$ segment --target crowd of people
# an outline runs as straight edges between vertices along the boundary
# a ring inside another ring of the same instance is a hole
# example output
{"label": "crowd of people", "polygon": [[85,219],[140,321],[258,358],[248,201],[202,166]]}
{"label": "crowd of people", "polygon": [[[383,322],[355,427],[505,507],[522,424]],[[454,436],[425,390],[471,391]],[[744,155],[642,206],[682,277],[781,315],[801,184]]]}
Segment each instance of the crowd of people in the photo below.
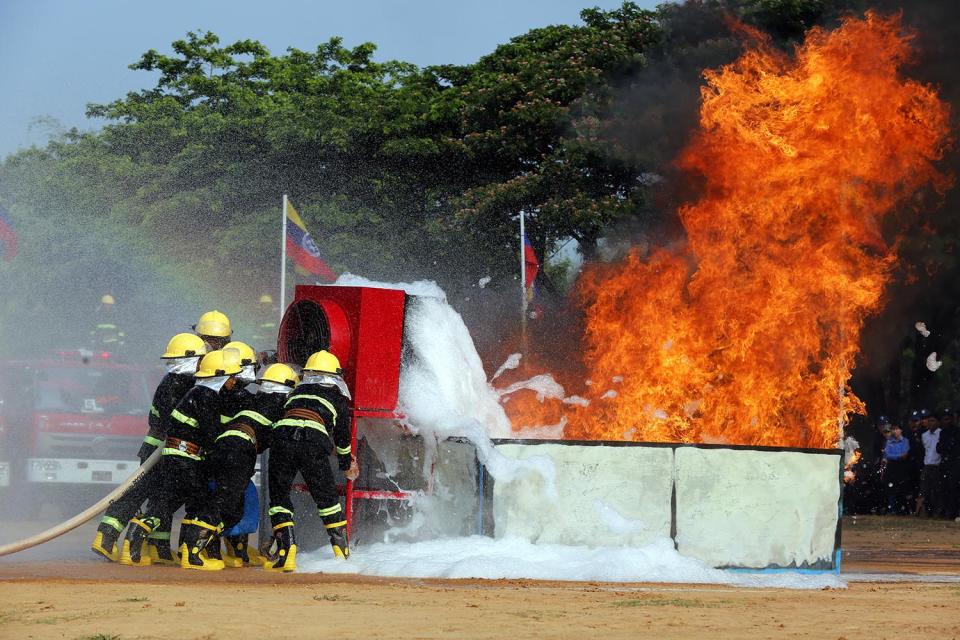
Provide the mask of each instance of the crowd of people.
{"label": "crowd of people", "polygon": [[[355,479],[359,471],[351,450],[351,397],[337,356],[323,349],[312,354],[300,370],[290,364],[265,362],[247,343],[233,340],[229,318],[218,310],[202,314],[193,332],[174,335],[161,356],[168,371],[156,390],[149,415],[149,428],[139,452],[141,464],[157,458],[152,467],[103,515],[92,545],[93,552],[124,565],[176,564],[185,569],[219,570],[227,566],[262,565],[265,570],[288,572],[296,570],[295,512],[289,495],[297,472],[302,475],[327,531],[334,554],[343,560],[349,556],[347,527],[329,458],[334,455],[347,479]],[[268,480],[272,537],[264,549],[250,548],[248,538],[259,522],[258,494],[252,482],[258,454],[271,450]],[[182,505],[185,510],[176,547],[170,546],[173,515]]]}
{"label": "crowd of people", "polygon": [[936,413],[925,409],[914,409],[903,422],[881,416],[876,421],[877,432],[872,450],[865,455],[856,439],[847,432],[844,440],[846,486],[844,500],[845,512],[907,515],[960,520],[960,427],[957,423],[957,412],[945,407]]}

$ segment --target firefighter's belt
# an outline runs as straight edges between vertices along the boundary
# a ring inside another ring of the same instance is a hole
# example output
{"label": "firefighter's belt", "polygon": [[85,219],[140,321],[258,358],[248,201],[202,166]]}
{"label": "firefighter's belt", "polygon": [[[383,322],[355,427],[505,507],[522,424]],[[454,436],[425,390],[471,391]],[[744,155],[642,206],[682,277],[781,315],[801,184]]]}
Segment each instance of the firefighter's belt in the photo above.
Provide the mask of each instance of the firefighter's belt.
{"label": "firefighter's belt", "polygon": [[174,449],[180,452],[188,454],[192,456],[200,456],[202,453],[202,448],[198,445],[192,442],[172,437],[168,437],[165,444],[165,448],[170,449]]}
{"label": "firefighter's belt", "polygon": [[325,421],[321,415],[316,412],[302,408],[293,408],[286,411],[283,418],[274,424],[274,428],[287,427],[292,427],[296,429],[306,428],[310,429],[314,429],[326,435],[329,435],[325,427]]}
{"label": "firefighter's belt", "polygon": [[293,409],[289,409],[284,413],[284,418],[291,418],[307,420],[317,422],[321,425],[325,425],[325,421],[321,415],[317,412],[302,408],[295,408]]}
{"label": "firefighter's belt", "polygon": [[227,437],[239,437],[249,441],[256,447],[257,445],[256,430],[251,426],[242,422],[234,421],[227,430],[217,437],[217,441]]}

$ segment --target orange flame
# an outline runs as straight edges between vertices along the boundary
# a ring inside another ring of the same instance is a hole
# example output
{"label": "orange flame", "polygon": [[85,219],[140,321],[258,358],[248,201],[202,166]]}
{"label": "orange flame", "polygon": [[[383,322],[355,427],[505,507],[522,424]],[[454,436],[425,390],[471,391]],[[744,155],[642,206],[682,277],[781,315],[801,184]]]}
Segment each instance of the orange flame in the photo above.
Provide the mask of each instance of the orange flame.
{"label": "orange flame", "polygon": [[[946,189],[951,181],[934,167],[947,142],[949,109],[931,88],[901,77],[899,71],[911,52],[898,18],[867,14],[864,20],[848,19],[836,31],[812,30],[792,59],[762,44],[727,67],[705,73],[699,132],[678,161],[683,170],[703,175],[703,197],[679,210],[688,241],[681,250],[658,249],[645,259],[635,251],[618,265],[592,268],[579,283],[586,314],[586,360],[592,383],[583,393],[591,406],[568,409],[565,437],[580,439],[709,442],[786,446],[835,447],[841,421],[863,407],[847,386],[865,316],[877,310],[895,258],[879,232],[884,217],[923,188]],[[507,406],[514,424],[543,424],[526,409],[518,415]]]}

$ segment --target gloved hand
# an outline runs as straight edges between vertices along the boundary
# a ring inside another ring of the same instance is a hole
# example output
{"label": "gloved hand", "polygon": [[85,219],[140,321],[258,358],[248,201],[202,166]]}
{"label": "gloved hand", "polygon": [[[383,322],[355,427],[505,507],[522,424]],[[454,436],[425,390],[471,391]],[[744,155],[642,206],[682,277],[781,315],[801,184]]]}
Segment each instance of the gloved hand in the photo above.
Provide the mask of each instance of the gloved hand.
{"label": "gloved hand", "polygon": [[349,467],[345,472],[345,476],[349,481],[354,481],[358,478],[359,474],[359,468],[356,459],[351,457]]}

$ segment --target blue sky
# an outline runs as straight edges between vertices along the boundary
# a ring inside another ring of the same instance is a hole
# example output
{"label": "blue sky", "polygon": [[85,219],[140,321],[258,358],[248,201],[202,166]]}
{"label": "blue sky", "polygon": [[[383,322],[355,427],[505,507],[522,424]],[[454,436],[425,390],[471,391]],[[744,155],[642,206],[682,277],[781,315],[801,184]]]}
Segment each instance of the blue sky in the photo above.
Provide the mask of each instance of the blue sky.
{"label": "blue sky", "polygon": [[[126,68],[150,48],[169,53],[169,44],[192,30],[211,30],[220,36],[222,44],[249,37],[261,41],[274,53],[283,53],[289,46],[309,50],[337,34],[351,47],[370,40],[378,45],[377,59],[400,59],[421,65],[472,62],[508,39],[534,28],[551,24],[577,24],[582,7],[617,8],[623,0],[368,0],[364,2],[285,0],[270,3],[259,0],[169,0],[149,3],[114,0],[0,0],[0,133],[0,158],[26,145],[43,144],[52,128],[36,119],[50,117],[65,127],[94,128],[99,124],[83,117],[87,103],[105,103],[153,83],[151,75]],[[637,0],[638,5],[653,8],[657,0]]]}

